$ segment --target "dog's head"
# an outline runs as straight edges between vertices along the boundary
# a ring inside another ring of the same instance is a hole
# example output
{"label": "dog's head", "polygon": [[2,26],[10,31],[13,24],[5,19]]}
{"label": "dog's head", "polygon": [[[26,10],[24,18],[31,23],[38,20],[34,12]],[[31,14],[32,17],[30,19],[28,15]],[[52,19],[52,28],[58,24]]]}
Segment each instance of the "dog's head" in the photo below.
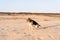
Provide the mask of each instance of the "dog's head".
{"label": "dog's head", "polygon": [[33,20],[30,18],[28,18],[27,21],[30,22]]}

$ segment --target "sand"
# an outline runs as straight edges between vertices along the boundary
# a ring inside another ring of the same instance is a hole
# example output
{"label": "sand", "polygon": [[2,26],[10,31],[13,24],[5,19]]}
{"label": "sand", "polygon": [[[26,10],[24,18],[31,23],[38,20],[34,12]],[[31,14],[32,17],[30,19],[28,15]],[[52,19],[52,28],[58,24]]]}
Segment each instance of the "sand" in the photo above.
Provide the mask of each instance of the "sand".
{"label": "sand", "polygon": [[[55,16],[51,15],[53,16],[40,15],[33,15],[35,14],[31,15],[25,15],[19,14],[21,15],[10,16],[6,15],[2,16],[0,16],[0,40],[60,40],[60,17],[56,17],[56,14]],[[49,27],[45,29],[41,29],[37,30],[39,29],[35,29],[30,25],[28,25],[30,24],[26,21],[28,17],[36,21],[43,27]]]}

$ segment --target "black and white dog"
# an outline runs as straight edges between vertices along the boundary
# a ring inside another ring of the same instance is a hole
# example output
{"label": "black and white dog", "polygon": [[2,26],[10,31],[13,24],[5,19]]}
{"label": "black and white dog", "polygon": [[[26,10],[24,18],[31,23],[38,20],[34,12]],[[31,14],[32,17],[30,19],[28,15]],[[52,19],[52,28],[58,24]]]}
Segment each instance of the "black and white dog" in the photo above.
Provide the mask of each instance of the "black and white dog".
{"label": "black and white dog", "polygon": [[37,29],[41,28],[41,25],[40,25],[35,21],[30,18],[27,19],[27,21],[35,28],[39,28]]}

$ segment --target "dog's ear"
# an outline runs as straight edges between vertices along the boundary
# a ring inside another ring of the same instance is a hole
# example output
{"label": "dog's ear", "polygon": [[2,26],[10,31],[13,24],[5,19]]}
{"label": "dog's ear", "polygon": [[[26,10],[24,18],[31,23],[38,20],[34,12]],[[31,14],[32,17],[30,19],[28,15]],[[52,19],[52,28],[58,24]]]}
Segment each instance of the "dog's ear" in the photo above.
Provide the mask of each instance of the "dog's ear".
{"label": "dog's ear", "polygon": [[27,18],[30,20],[32,18]]}

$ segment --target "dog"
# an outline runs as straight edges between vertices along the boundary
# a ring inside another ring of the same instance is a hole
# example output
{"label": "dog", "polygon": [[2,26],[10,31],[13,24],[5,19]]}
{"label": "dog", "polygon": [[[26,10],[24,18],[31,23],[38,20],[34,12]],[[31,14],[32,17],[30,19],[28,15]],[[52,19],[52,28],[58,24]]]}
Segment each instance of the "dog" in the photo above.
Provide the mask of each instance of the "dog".
{"label": "dog", "polygon": [[40,25],[35,21],[30,18],[27,19],[27,20],[33,27],[38,29],[41,28],[41,25]]}

